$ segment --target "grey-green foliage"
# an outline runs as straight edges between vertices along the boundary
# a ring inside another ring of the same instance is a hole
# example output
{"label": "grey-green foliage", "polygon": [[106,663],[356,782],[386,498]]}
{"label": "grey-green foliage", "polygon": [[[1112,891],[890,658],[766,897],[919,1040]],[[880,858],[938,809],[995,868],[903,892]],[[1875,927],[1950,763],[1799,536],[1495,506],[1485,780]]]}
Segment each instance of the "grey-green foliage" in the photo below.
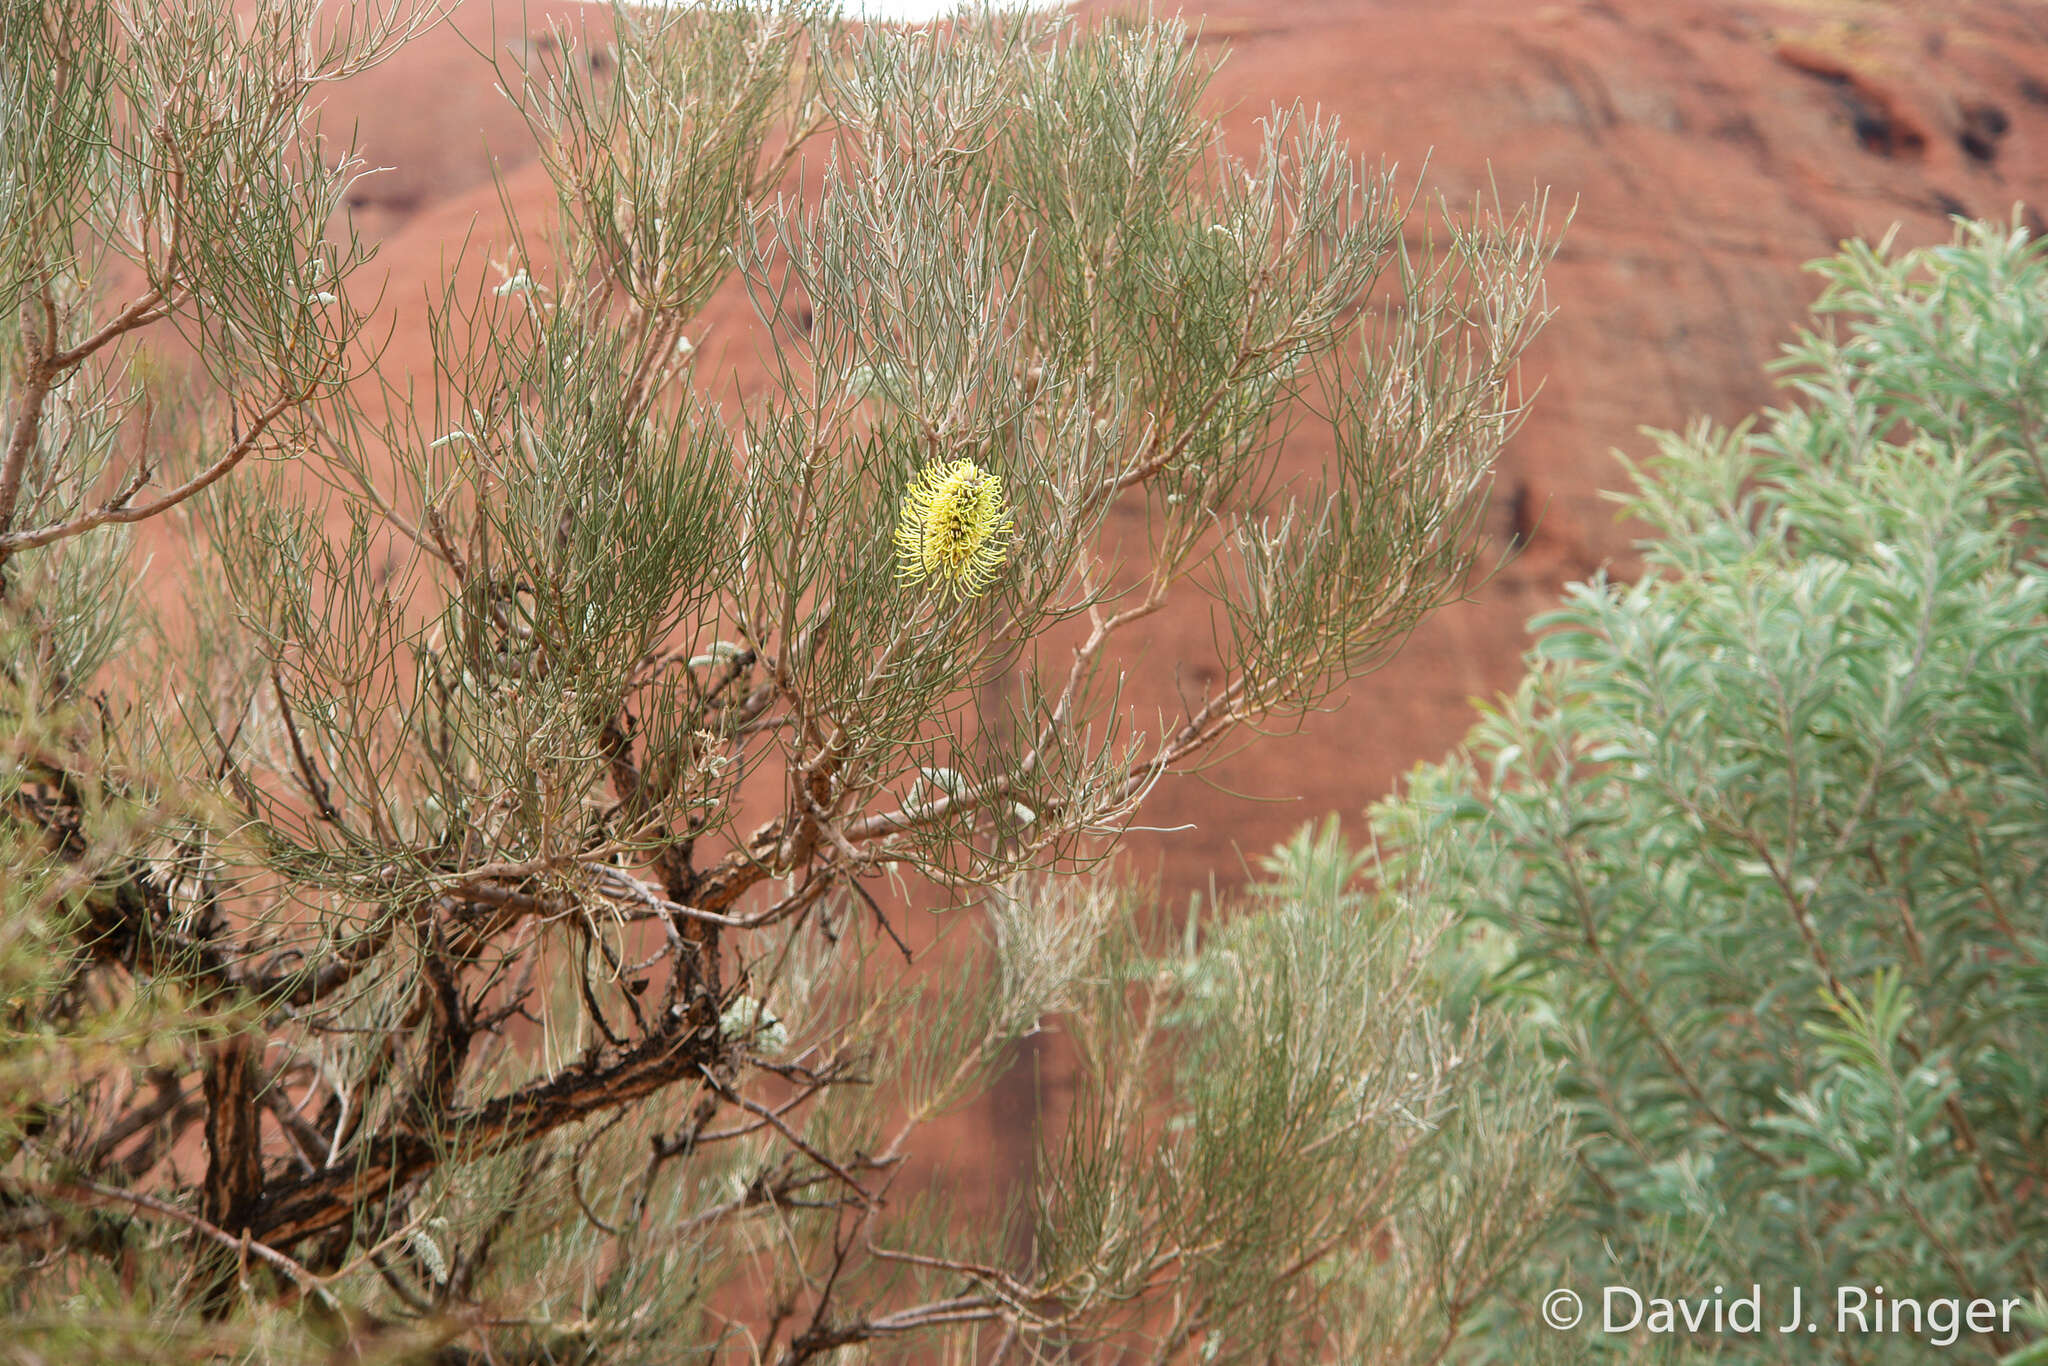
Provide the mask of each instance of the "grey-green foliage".
{"label": "grey-green foliage", "polygon": [[[2042,913],[2048,840],[2048,589],[2037,547],[2048,498],[2038,441],[2048,320],[2048,257],[2026,232],[1972,224],[1946,247],[1898,255],[1857,245],[1822,263],[1821,327],[1801,335],[1783,363],[1796,404],[1738,428],[1664,435],[1624,505],[1654,530],[1641,582],[1579,585],[1546,617],[1526,683],[1479,724],[1463,757],[1422,777],[1379,817],[1388,837],[1439,856],[1437,895],[1508,932],[1515,952],[1499,981],[1559,1058],[1585,1165],[1573,1238],[1554,1244],[1555,1280],[1592,1296],[1603,1283],[1698,1296],[1760,1283],[1782,1311],[1790,1286],[1822,1299],[1830,1360],[1924,1361],[1937,1334],[1833,1334],[1834,1287],[1882,1285],[1891,1298],[2048,1296],[2048,978]],[[1695,1334],[1692,1353],[1742,1361],[1811,1361],[1814,1342]],[[2022,1313],[2010,1332],[1962,1332],[1957,1358],[1990,1362],[2041,1334],[2042,1318]],[[1675,1343],[1598,1339],[1619,1354]]]}
{"label": "grey-green foliage", "polygon": [[[470,1361],[808,1359],[839,1351],[1035,1351],[1176,1315],[1167,1357],[1247,1352],[1282,1311],[1344,1301],[1428,1319],[1420,1286],[1489,1284],[1510,1225],[1427,1255],[1411,1240],[1333,1272],[1397,1193],[1341,1190],[1356,1163],[1400,1160],[1429,1175],[1399,1197],[1448,1210],[1524,1155],[1524,1100],[1483,1117],[1462,1037],[1437,1033],[1401,927],[1278,916],[1206,1023],[1171,1023],[1210,1063],[1172,1092],[1152,1053],[1086,1021],[1181,981],[1114,978],[1123,913],[1099,886],[1046,880],[1102,857],[1157,783],[1328,698],[1464,585],[1493,458],[1522,412],[1515,365],[1545,315],[1539,278],[1556,238],[1541,209],[1423,210],[1322,120],[1284,108],[1232,153],[1204,101],[1214,57],[1180,25],[979,10],[939,29],[849,25],[823,4],[624,8],[484,51],[535,135],[556,212],[496,232],[492,260],[459,259],[416,325],[420,374],[380,362],[345,193],[363,164],[317,128],[310,102],[435,16],[403,6],[0,0],[0,352],[0,981],[0,1247],[17,1353],[81,1354],[80,1320],[156,1325],[155,1354],[287,1359],[337,1350]],[[1016,1216],[964,1259],[956,1188],[912,1200],[930,1122],[983,1096],[1034,1029],[1088,1028],[1102,1095]],[[962,461],[1001,481],[1012,529],[985,593],[944,592],[904,567],[906,492]],[[1188,600],[1214,619],[1216,681],[1168,719],[1126,705],[1139,621]],[[702,365],[713,344],[755,347],[768,382],[742,399]],[[1335,433],[1326,469],[1283,481],[1283,442],[1307,422]],[[704,308],[721,289],[753,303],[753,335],[706,337]],[[178,532],[143,574],[123,527],[167,513]],[[1340,988],[1399,1008],[1318,1021],[1316,994]],[[1308,1355],[1354,1329],[1289,1321]]]}
{"label": "grey-green foliage", "polygon": [[1334,821],[1275,850],[1244,906],[1202,935],[1191,918],[1182,952],[1133,962],[1106,977],[1106,999],[1075,1017],[1087,1077],[1042,1216],[1041,1262],[1072,1277],[1107,1277],[1113,1293],[1129,1294],[1163,1274],[1181,1281],[1171,1314],[1154,1328],[1169,1351],[1192,1344],[1203,1361],[1437,1362],[1471,1357],[1476,1310],[1519,1279],[1569,1180],[1568,1144],[1546,1066],[1501,1028],[1505,1013],[1460,1008],[1469,948],[1449,940],[1456,914],[1425,895],[1362,892],[1356,880],[1375,863],[1336,836]]}

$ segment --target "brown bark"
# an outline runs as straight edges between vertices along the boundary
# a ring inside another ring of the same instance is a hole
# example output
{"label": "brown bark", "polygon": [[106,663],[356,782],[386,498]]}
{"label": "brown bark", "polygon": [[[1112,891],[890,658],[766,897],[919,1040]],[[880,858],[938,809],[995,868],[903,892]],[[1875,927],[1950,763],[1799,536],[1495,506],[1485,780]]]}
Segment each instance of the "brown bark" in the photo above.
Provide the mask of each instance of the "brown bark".
{"label": "brown bark", "polygon": [[[217,1046],[207,1066],[203,1082],[206,1111],[205,1133],[208,1163],[201,1192],[201,1218],[231,1234],[245,1234],[262,1192],[260,1109],[257,1092],[260,1082],[255,1056],[255,1039],[239,1033]],[[230,1291],[240,1270],[236,1257],[214,1241],[196,1241],[201,1270],[199,1281],[202,1307],[209,1316],[225,1315],[231,1302]]]}
{"label": "brown bark", "polygon": [[613,1054],[607,1066],[598,1058],[470,1109],[448,1112],[431,1134],[410,1127],[390,1130],[361,1144],[355,1162],[272,1183],[250,1220],[253,1235],[274,1246],[285,1246],[345,1224],[384,1192],[394,1191],[446,1161],[458,1161],[487,1147],[508,1148],[531,1142],[551,1131],[601,1110],[627,1104],[697,1072],[716,1060],[720,1044],[714,1031],[677,1032],[654,1036]]}

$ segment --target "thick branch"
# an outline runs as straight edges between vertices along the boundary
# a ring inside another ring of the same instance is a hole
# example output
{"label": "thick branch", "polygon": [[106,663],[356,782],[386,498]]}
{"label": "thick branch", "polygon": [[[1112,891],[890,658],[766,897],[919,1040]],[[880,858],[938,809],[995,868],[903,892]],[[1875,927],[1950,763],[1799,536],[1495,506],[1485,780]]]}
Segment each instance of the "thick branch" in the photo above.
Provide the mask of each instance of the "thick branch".
{"label": "thick branch", "polygon": [[498,1150],[533,1142],[553,1130],[608,1108],[628,1104],[686,1077],[695,1077],[699,1067],[716,1061],[719,1045],[715,1032],[658,1035],[616,1055],[609,1066],[574,1067],[469,1110],[449,1112],[431,1135],[409,1128],[391,1130],[365,1141],[355,1161],[272,1184],[250,1222],[253,1234],[273,1244],[287,1245],[348,1223],[362,1204],[450,1161],[460,1161],[483,1146]]}
{"label": "thick branch", "polygon": [[[260,1114],[256,1092],[259,1081],[250,1036],[238,1033],[217,1047],[206,1068],[203,1085],[207,1109],[205,1131],[208,1162],[201,1194],[201,1216],[207,1223],[232,1233],[246,1229],[248,1214],[262,1194]],[[209,1316],[225,1312],[236,1271],[235,1259],[221,1245],[201,1245],[201,1262],[207,1273],[200,1279],[202,1302]]]}

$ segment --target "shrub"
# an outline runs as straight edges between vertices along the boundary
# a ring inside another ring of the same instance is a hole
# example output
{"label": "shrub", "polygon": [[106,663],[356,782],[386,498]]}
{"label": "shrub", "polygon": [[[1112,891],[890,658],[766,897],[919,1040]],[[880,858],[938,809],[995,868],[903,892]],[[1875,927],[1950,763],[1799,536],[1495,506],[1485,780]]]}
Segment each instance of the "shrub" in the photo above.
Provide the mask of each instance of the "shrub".
{"label": "shrub", "polygon": [[[1937,1333],[1834,1333],[1835,1288],[1881,1286],[1887,1298],[2031,1300],[2048,1293],[2048,940],[2041,915],[2048,849],[2048,592],[2038,548],[2047,494],[2040,444],[2048,405],[2048,257],[2024,232],[1968,225],[1949,246],[1901,255],[1854,245],[1822,264],[1821,328],[1802,334],[1783,364],[1797,403],[1732,430],[1663,435],[1624,506],[1654,530],[1642,582],[1579,585],[1545,618],[1524,686],[1482,720],[1460,759],[1422,775],[1379,815],[1388,838],[1441,859],[1435,894],[1508,936],[1497,988],[1517,999],[1561,1063],[1584,1171],[1573,1222],[1549,1279],[1592,1295],[1603,1283],[1705,1298],[1715,1286],[1826,1298],[1820,1338],[1713,1334],[1600,1342],[1623,1352],[1687,1348],[1728,1360],[1922,1361]],[[2009,1331],[1963,1332],[1957,1351],[1989,1361],[2042,1332],[2038,1315],[2021,1315]]]}
{"label": "shrub", "polygon": [[[923,33],[844,25],[819,4],[615,11],[604,62],[566,29],[496,75],[531,123],[561,210],[537,237],[508,223],[497,276],[462,265],[430,309],[431,374],[379,369],[347,194],[364,161],[318,133],[308,101],[431,18],[403,7],[6,0],[0,16],[0,1029],[0,1242],[11,1359],[805,1360],[851,1350],[1048,1356],[1107,1332],[1157,1333],[1163,1357],[1231,1359],[1319,1351],[1318,1309],[1353,1279],[1447,1342],[1495,1261],[1449,1234],[1521,1227],[1515,1204],[1471,1199],[1479,1163],[1520,1131],[1450,1112],[1489,1090],[1444,1051],[1391,928],[1386,957],[1346,958],[1364,933],[1315,919],[1207,961],[1216,1014],[1132,1034],[1133,1021],[1176,1009],[1177,969],[1132,973],[1117,900],[1066,877],[1101,857],[1158,782],[1322,701],[1463,584],[1491,462],[1521,411],[1514,366],[1542,315],[1539,276],[1553,243],[1538,211],[1423,227],[1390,173],[1366,170],[1326,123],[1278,109],[1247,158],[1226,154],[1201,104],[1211,59],[1174,23],[1097,26],[990,11]],[[928,1203],[911,1199],[932,1120],[982,1095],[1031,1031],[1069,1011],[1088,1052],[1073,1128],[1053,1128],[1032,1199],[1008,1213],[986,1154]],[[1121,699],[1132,626],[1189,594],[1214,613],[1219,681],[1161,727]],[[759,400],[721,407],[698,371],[701,309],[724,286],[749,292],[771,383]],[[1397,1192],[1344,1189],[1357,1162],[1412,1168],[1440,1244],[1386,1246]],[[1335,435],[1313,487],[1275,488],[1282,443],[1307,414]],[[966,926],[928,974],[892,962],[935,904]],[[139,571],[126,527],[159,516],[185,536]],[[1388,993],[1387,1014],[1325,1018],[1318,992]],[[1204,1062],[1172,1082],[1170,1042]]]}

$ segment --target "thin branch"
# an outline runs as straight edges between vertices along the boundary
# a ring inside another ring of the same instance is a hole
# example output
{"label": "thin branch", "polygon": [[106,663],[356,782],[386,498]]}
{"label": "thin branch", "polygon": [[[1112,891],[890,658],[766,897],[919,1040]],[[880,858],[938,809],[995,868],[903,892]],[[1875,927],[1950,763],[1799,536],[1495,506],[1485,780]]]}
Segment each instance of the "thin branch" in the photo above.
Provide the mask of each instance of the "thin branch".
{"label": "thin branch", "polygon": [[197,1215],[155,1197],[83,1180],[74,1180],[41,1189],[51,1197],[83,1203],[119,1203],[180,1222],[229,1251],[245,1256],[253,1255],[284,1272],[304,1292],[318,1296],[329,1304],[337,1304],[322,1278],[276,1248],[244,1234],[238,1237]]}
{"label": "thin branch", "polygon": [[[149,503],[134,506],[127,501],[140,486],[134,485],[92,512],[36,529],[0,534],[0,560],[24,550],[36,548],[80,535],[104,525],[136,523],[154,517],[180,504],[225,477],[254,451],[268,427],[298,402],[291,397],[280,397],[256,415],[248,431],[235,441],[221,457],[198,474]],[[4,469],[0,469],[0,511],[9,508]],[[34,433],[31,427],[27,437],[32,441]]]}
{"label": "thin branch", "polygon": [[50,356],[47,363],[55,371],[60,372],[71,369],[121,336],[167,317],[175,308],[177,300],[167,296],[160,287],[153,287],[125,306],[94,333],[76,346]]}
{"label": "thin branch", "polygon": [[797,1134],[773,1111],[761,1106],[720,1080],[707,1068],[700,1065],[698,1069],[712,1088],[729,1101],[738,1105],[770,1124],[791,1144],[847,1187],[864,1207],[873,1207],[876,1197],[839,1165],[821,1153]]}

